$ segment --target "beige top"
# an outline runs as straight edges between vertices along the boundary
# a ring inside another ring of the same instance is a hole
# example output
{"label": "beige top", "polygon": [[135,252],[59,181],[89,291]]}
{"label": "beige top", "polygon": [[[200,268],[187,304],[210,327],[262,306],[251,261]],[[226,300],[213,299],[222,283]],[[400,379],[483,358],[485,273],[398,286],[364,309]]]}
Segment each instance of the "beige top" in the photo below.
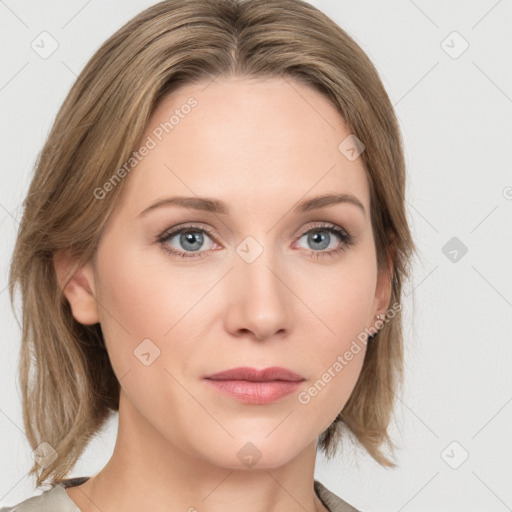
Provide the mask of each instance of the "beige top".
{"label": "beige top", "polygon": [[[78,477],[65,480],[39,495],[28,499],[12,507],[1,508],[0,512],[81,512],[66,492],[64,488],[80,485],[86,481],[89,477]],[[314,488],[316,493],[327,509],[331,512],[359,512],[359,511],[331,492],[318,481],[314,479]]]}

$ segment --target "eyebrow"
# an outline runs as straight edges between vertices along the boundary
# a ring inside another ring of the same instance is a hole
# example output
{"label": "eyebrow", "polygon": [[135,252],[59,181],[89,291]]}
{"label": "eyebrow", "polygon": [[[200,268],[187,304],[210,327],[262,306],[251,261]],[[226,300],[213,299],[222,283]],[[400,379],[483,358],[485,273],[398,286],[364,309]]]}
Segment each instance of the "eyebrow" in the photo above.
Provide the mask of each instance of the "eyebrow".
{"label": "eyebrow", "polygon": [[[154,203],[142,211],[138,216],[142,216],[155,209],[165,206],[176,206],[180,207],[206,211],[217,214],[229,215],[229,207],[224,201],[212,198],[175,196],[165,198]],[[353,195],[337,193],[334,194],[326,194],[303,200],[297,203],[292,211],[295,213],[304,213],[312,210],[343,203],[357,206],[365,216],[367,212],[359,199]]]}

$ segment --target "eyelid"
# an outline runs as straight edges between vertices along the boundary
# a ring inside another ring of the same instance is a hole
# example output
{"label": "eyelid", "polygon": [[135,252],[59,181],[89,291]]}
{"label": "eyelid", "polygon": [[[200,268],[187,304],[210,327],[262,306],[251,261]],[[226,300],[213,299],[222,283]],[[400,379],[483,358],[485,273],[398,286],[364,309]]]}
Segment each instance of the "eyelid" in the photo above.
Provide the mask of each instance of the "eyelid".
{"label": "eyelid", "polygon": [[217,237],[213,230],[209,226],[197,223],[188,223],[184,222],[186,223],[176,225],[163,231],[158,237],[158,240],[167,239],[171,235],[177,234],[183,231],[195,229],[199,231],[204,231],[213,239]]}
{"label": "eyelid", "polygon": [[325,221],[310,221],[305,228],[301,228],[296,236],[299,238],[310,231],[317,229],[323,229],[332,228],[336,230],[339,230],[343,232],[348,236],[351,234],[345,229],[338,225],[331,222]]}

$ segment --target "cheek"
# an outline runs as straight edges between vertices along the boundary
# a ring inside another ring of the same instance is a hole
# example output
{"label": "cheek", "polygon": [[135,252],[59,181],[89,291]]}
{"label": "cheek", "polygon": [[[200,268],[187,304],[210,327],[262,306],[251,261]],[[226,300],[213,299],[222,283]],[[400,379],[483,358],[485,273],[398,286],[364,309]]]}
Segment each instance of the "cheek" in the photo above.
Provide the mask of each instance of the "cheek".
{"label": "cheek", "polygon": [[357,382],[363,364],[366,348],[364,332],[370,323],[377,276],[375,260],[360,253],[346,258],[345,265],[340,265],[336,272],[331,271],[301,277],[301,296],[312,313],[307,312],[303,318],[305,323],[302,327],[305,332],[315,333],[309,341],[314,344],[314,350],[305,348],[308,352],[309,363],[314,370],[314,375],[308,386],[298,397],[298,402],[324,423],[326,429],[345,405]]}
{"label": "cheek", "polygon": [[165,369],[180,381],[183,377],[197,373],[197,355],[209,350],[201,343],[210,339],[209,330],[216,311],[209,292],[226,272],[226,268],[212,270],[211,266],[197,267],[192,271],[188,267],[167,261],[164,250],[145,250],[135,243],[120,245],[110,243],[98,249],[98,279],[97,296],[100,307],[100,322],[113,369],[120,381],[129,372],[130,376],[121,383],[133,398],[146,389],[158,389],[162,381],[170,378]]}
{"label": "cheek", "polygon": [[345,258],[336,266],[319,268],[309,272],[301,274],[299,294],[316,319],[317,327],[311,331],[322,335],[321,351],[325,353],[343,349],[345,345],[350,345],[350,341],[363,331],[371,320],[371,313],[375,296],[377,277],[376,261],[372,256],[372,250],[366,246],[360,250],[347,253]]}
{"label": "cheek", "polygon": [[199,286],[199,276],[181,273],[170,266],[162,265],[161,255],[158,263],[135,249],[125,246],[121,248],[104,246],[98,253],[98,276],[97,297],[100,313],[100,321],[114,368],[118,367],[120,373],[137,363],[134,357],[134,352],[143,341],[149,339],[162,350],[168,341],[187,321],[187,313],[191,308],[204,294],[204,287]]}

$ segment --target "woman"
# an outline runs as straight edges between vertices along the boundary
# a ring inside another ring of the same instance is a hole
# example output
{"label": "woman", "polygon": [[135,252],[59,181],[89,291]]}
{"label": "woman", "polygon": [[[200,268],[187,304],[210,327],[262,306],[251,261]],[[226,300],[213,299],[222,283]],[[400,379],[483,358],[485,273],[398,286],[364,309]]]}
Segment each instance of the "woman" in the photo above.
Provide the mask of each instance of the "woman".
{"label": "woman", "polygon": [[[143,11],[107,40],[82,71],[60,110],[39,159],[25,203],[10,274],[11,299],[19,285],[23,308],[20,370],[25,428],[37,461],[29,472],[53,488],[16,506],[15,510],[131,511],[140,510],[350,511],[357,510],[313,478],[317,446],[331,457],[342,439],[357,440],[380,465],[395,466],[382,452],[383,443],[394,449],[387,430],[402,372],[401,290],[414,250],[404,206],[405,170],[401,139],[393,108],[374,67],[359,46],[325,14],[300,0],[168,0]],[[66,478],[88,443],[114,411],[119,411],[119,429],[113,456],[98,475]]]}

